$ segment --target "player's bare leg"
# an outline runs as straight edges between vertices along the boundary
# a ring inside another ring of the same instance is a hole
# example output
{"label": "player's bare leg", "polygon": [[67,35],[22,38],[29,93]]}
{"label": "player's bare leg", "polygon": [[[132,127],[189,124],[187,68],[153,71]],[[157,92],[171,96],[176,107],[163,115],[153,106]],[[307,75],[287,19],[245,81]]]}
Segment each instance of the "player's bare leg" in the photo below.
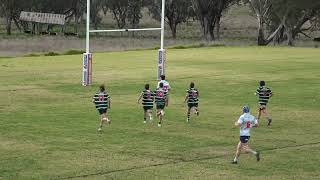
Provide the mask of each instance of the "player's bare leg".
{"label": "player's bare leg", "polygon": [[237,146],[235,157],[232,163],[235,164],[237,164],[241,151],[242,147],[242,143],[240,141]]}
{"label": "player's bare leg", "polygon": [[263,109],[262,111],[264,115],[267,119],[268,123],[268,126],[270,126],[272,121],[272,117],[270,115],[267,110],[267,108]]}
{"label": "player's bare leg", "polygon": [[194,111],[197,116],[199,116],[199,112],[198,107],[194,107]]}
{"label": "player's bare leg", "polygon": [[161,127],[162,120],[163,112],[162,114],[163,110],[161,109],[157,109],[157,116],[159,120],[158,127]]}
{"label": "player's bare leg", "polygon": [[146,123],[147,113],[146,109],[144,112],[144,123]]}
{"label": "player's bare leg", "polygon": [[153,120],[152,111],[150,108],[148,111],[147,111],[149,116],[149,120]]}
{"label": "player's bare leg", "polygon": [[256,156],[257,161],[260,161],[260,153],[251,149],[247,143],[245,143],[244,145],[243,143],[243,148],[247,153],[251,153]]}
{"label": "player's bare leg", "polygon": [[104,114],[101,114],[101,117],[100,120],[101,118],[100,123],[100,127],[99,125],[98,131],[101,131],[103,126],[104,122],[110,122],[108,118],[106,113],[102,113]]}
{"label": "player's bare leg", "polygon": [[258,112],[257,119],[260,120],[262,110],[263,110],[261,106],[260,106],[258,110]]}

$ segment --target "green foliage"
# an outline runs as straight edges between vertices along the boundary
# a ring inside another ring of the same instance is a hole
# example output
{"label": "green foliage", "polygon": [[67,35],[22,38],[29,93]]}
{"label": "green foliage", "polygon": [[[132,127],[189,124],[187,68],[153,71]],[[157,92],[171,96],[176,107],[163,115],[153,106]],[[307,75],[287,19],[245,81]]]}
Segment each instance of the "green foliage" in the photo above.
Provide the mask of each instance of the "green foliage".
{"label": "green foliage", "polygon": [[69,50],[65,52],[64,51],[63,55],[73,55],[82,54],[85,52],[81,50]]}
{"label": "green foliage", "polygon": [[54,52],[47,52],[49,53],[45,53],[44,56],[59,56],[61,54]]}

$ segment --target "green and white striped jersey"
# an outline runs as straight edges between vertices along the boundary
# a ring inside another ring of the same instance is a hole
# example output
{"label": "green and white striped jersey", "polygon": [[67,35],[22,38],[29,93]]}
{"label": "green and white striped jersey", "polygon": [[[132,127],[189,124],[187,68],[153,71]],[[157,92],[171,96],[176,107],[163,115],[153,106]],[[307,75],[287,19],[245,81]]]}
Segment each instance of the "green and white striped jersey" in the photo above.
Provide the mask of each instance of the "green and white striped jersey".
{"label": "green and white striped jersey", "polygon": [[110,96],[109,95],[107,92],[98,92],[94,95],[93,99],[97,109],[106,109],[108,108]]}

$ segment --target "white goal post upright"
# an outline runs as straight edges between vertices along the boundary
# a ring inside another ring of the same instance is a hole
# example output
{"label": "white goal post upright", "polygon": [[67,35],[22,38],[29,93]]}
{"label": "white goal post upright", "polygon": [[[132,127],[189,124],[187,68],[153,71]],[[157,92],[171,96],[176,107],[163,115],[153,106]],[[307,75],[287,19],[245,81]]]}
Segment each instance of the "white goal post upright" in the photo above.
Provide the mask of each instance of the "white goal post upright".
{"label": "white goal post upright", "polygon": [[157,70],[158,68],[157,79],[159,80],[161,75],[165,75],[166,52],[164,48],[164,41],[165,19],[165,0],[162,0],[161,10],[161,27],[159,28],[152,28],[130,29],[126,29],[104,30],[90,30],[90,0],[87,0],[86,27],[86,51],[83,55],[83,70],[82,85],[85,86],[90,86],[92,83],[92,55],[90,52],[90,33],[114,32],[121,32],[142,31],[161,31],[161,43],[160,48],[158,51],[158,65]]}

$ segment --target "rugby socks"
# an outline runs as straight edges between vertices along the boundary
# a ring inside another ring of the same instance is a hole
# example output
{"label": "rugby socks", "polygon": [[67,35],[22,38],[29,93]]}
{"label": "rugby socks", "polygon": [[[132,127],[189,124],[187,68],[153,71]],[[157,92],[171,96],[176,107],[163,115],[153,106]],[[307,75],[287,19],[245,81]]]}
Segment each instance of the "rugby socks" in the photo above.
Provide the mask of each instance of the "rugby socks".
{"label": "rugby socks", "polygon": [[196,115],[199,116],[199,112],[197,108],[196,111]]}
{"label": "rugby socks", "polygon": [[189,122],[190,120],[190,111],[187,115],[187,118]]}

